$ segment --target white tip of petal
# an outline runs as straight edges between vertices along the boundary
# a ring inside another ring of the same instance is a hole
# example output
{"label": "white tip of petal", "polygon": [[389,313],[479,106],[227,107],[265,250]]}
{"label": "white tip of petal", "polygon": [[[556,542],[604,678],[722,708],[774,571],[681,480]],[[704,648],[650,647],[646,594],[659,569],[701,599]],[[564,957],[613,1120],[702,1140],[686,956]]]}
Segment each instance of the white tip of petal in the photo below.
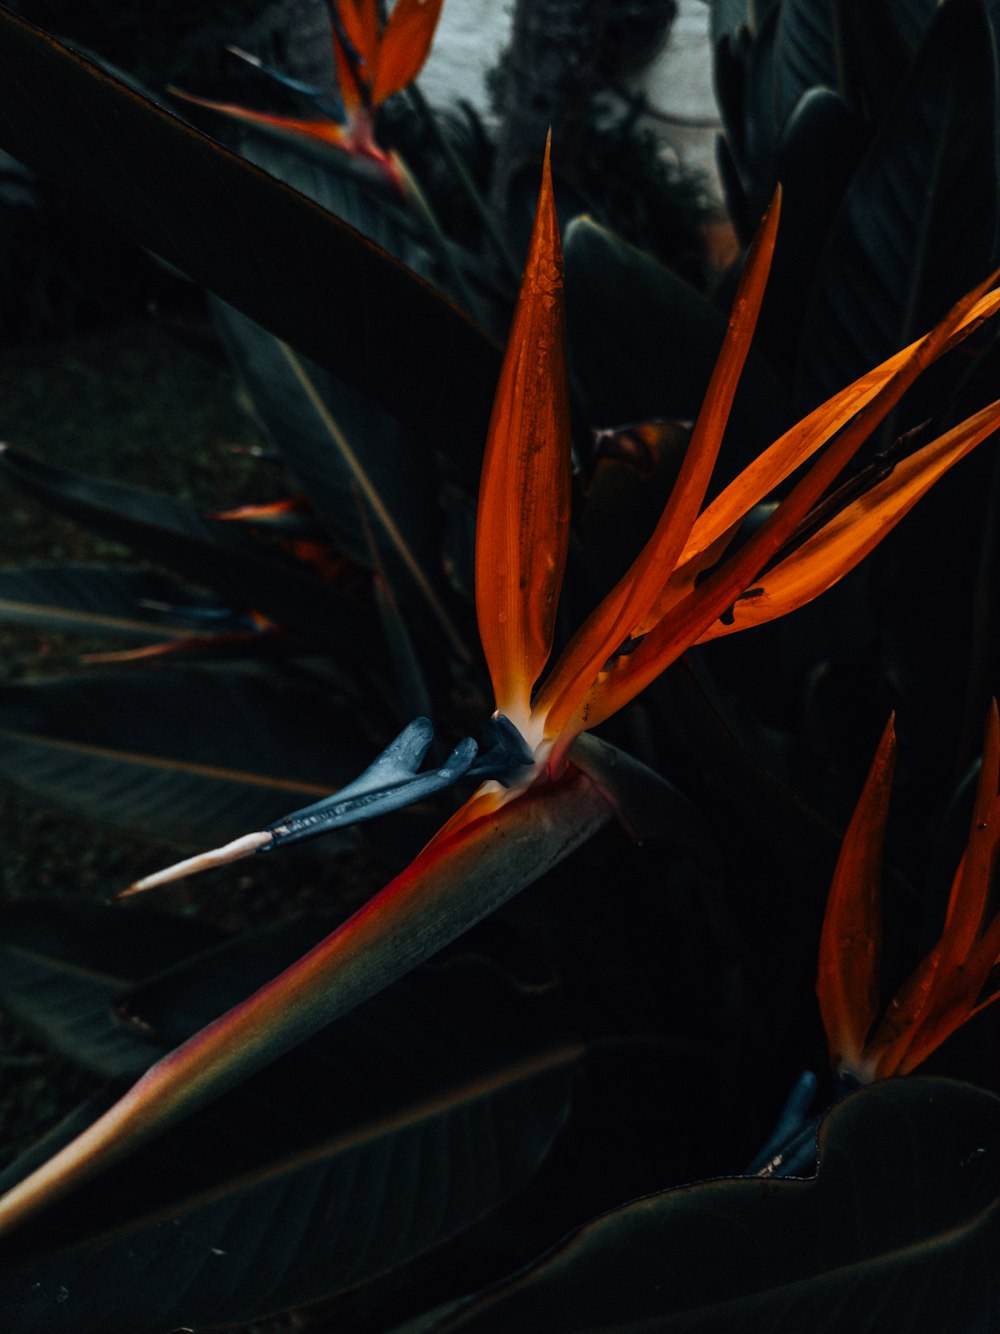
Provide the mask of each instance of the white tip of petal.
{"label": "white tip of petal", "polygon": [[258,831],[241,837],[219,848],[183,860],[169,867],[139,879],[116,896],[120,899],[134,895],[249,856],[268,844],[272,841],[272,834],[267,831]]}

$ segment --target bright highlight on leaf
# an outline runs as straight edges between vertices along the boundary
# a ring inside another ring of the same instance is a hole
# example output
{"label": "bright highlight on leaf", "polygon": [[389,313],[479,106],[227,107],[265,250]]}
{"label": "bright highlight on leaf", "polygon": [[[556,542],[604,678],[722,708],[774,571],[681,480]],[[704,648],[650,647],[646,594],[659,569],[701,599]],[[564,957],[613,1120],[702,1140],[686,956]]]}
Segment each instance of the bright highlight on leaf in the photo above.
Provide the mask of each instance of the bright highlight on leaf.
{"label": "bright highlight on leaf", "polygon": [[942,936],[887,1007],[881,1023],[874,1028],[878,1010],[878,965],[881,935],[880,881],[883,843],[895,755],[895,738],[890,720],[843,843],[830,892],[820,946],[817,992],[834,1070],[864,1082],[912,1071],[965,1022],[1000,997],[1000,986],[991,985],[991,975],[1000,962],[1000,913],[989,919],[991,878],[1000,845],[1000,721],[994,700],[987,721],[981,769],[967,848],[954,876]]}

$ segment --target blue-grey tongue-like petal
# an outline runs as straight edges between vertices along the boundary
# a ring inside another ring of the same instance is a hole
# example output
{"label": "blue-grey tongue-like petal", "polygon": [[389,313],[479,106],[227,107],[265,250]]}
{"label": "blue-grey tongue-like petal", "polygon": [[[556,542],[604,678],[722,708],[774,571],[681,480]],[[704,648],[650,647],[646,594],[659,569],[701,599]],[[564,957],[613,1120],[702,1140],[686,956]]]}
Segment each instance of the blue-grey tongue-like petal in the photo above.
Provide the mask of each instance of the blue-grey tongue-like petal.
{"label": "blue-grey tongue-like petal", "polygon": [[419,801],[450,786],[470,770],[478,749],[475,741],[469,737],[459,743],[442,766],[424,773],[416,772],[433,738],[433,726],[427,718],[420,718],[410,724],[358,779],[331,796],[282,818],[268,827],[273,840],[260,850],[266,851],[276,846],[377,817]]}

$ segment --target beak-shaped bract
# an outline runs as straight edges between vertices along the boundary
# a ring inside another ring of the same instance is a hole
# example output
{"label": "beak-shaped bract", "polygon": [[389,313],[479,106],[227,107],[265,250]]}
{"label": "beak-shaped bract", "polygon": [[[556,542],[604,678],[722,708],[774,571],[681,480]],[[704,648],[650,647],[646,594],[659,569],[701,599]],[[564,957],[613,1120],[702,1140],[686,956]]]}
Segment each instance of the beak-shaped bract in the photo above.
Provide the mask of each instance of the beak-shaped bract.
{"label": "beak-shaped bract", "polygon": [[878,973],[881,933],[880,884],[883,839],[896,750],[892,722],[888,724],[845,838],[831,888],[821,939],[817,991],[834,1070],[864,1082],[912,1071],[965,1022],[1000,996],[1000,987],[989,988],[990,976],[1000,960],[1000,913],[988,920],[991,877],[1000,844],[1000,725],[995,701],[987,721],[981,770],[967,847],[953,880],[941,938],[890,1003],[880,1024],[875,1027],[879,1003]]}

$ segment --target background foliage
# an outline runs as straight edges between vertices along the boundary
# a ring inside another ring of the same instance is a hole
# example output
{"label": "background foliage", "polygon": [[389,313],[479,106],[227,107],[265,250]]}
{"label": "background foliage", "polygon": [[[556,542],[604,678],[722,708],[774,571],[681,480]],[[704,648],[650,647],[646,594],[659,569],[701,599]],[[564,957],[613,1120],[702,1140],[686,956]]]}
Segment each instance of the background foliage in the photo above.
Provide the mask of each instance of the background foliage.
{"label": "background foliage", "polygon": [[[996,1020],[986,1012],[928,1063],[928,1076],[876,1085],[838,1103],[822,1125],[817,1175],[793,1182],[744,1176],[800,1070],[826,1065],[812,989],[820,921],[837,845],[886,712],[897,708],[901,747],[886,883],[887,995],[938,935],[950,872],[964,843],[982,714],[997,685],[996,456],[987,444],[837,590],[788,621],[690,654],[606,732],[670,780],[698,814],[638,844],[611,829],[437,959],[3,1244],[0,1286],[5,1329],[148,1331],[229,1326],[336,1295],[299,1321],[345,1330],[910,1328],[992,1330],[997,1321]],[[96,903],[166,855],[236,836],[351,779],[415,712],[433,716],[444,748],[479,725],[491,706],[470,604],[474,490],[494,381],[525,233],[527,171],[493,196],[494,144],[477,120],[429,113],[403,92],[383,128],[425,190],[420,208],[333,153],[244,126],[237,156],[0,10],[0,146],[21,163],[4,219],[78,217],[121,276],[67,294],[59,248],[44,253],[36,286],[6,301],[2,471],[12,566],[0,572],[6,666],[0,693],[0,774],[17,788],[0,937],[6,1068],[27,1071],[9,1136],[25,1149],[24,1102],[38,1096],[48,1136],[9,1165],[3,1184],[19,1179],[157,1057],[295,959],[405,861],[447,812],[446,803],[393,817],[339,851],[326,841],[184,890],[155,910]],[[725,481],[802,412],[932,324],[997,262],[995,11],[981,0],[716,0],[711,11],[728,209],[744,243],[778,178],[786,200],[772,283],[721,464]],[[699,220],[685,184],[670,215],[647,151],[598,97],[587,111],[634,174],[625,181],[557,180],[565,243],[578,514],[560,635],[628,563],[665,501],[720,342],[736,273],[712,274],[692,256]],[[913,391],[864,464],[911,431],[910,445],[999,395],[995,336],[985,331]],[[220,117],[175,102],[172,110],[237,143]],[[287,113],[292,94],[260,76],[259,101]],[[70,1065],[40,1066],[14,1021]],[[256,422],[233,412],[231,373]],[[814,1113],[838,1094],[822,1074]],[[141,656],[79,662],[94,649]],[[225,519],[238,505],[284,504]],[[9,226],[4,255],[27,234]]]}

